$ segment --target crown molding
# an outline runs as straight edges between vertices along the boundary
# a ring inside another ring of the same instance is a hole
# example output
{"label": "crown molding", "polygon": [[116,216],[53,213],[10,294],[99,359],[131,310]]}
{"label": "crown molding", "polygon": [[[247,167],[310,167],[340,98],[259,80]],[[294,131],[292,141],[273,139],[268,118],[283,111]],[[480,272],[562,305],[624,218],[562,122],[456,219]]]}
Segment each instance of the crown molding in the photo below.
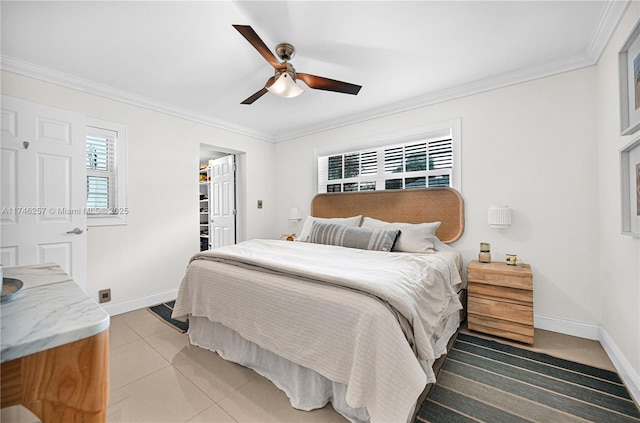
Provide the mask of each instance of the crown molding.
{"label": "crown molding", "polygon": [[529,68],[514,71],[434,92],[403,101],[368,110],[362,113],[349,115],[334,121],[329,125],[325,124],[305,127],[305,130],[277,134],[274,138],[275,142],[285,141],[337,128],[412,110],[440,103],[522,83],[595,65],[594,59],[583,55],[570,58]]}
{"label": "crown molding", "polygon": [[554,62],[506,73],[434,92],[421,96],[375,108],[359,113],[347,115],[327,123],[306,126],[302,129],[272,134],[220,120],[204,114],[166,104],[155,100],[26,62],[4,55],[0,56],[0,69],[125,103],[239,134],[275,143],[286,141],[330,130],[424,107],[517,84],[595,65],[601,56],[630,2],[629,0],[611,0],[604,5],[599,19],[584,54]]}
{"label": "crown molding", "polygon": [[166,104],[159,101],[108,86],[24,61],[5,55],[0,55],[0,69],[9,72],[40,80],[90,94],[158,112],[235,133],[260,139],[266,141],[275,142],[274,137],[266,133],[213,118],[211,116]]}
{"label": "crown molding", "polygon": [[277,134],[269,134],[218,120],[206,115],[168,105],[151,99],[50,69],[19,60],[2,54],[0,69],[102,97],[174,116],[221,129],[275,143],[281,142],[379,118],[420,108],[529,81],[594,65],[594,60],[586,56],[579,56],[552,63],[515,71],[446,89],[368,110],[364,112],[348,115],[328,123],[307,126],[303,129]]}
{"label": "crown molding", "polygon": [[611,0],[604,5],[600,18],[593,32],[586,53],[595,63],[597,63],[608,44],[616,29],[619,23],[631,2],[630,0]]}

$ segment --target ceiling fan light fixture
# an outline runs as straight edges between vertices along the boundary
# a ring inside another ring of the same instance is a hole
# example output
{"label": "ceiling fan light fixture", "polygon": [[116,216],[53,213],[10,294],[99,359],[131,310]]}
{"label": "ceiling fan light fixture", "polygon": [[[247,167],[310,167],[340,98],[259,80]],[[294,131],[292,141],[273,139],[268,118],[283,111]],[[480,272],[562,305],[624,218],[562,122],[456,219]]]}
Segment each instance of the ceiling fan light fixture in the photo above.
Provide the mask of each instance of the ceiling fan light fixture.
{"label": "ceiling fan light fixture", "polygon": [[292,76],[287,72],[282,72],[281,74],[271,86],[267,87],[268,91],[278,96],[285,98],[292,98],[301,94],[305,91],[299,87],[298,87]]}
{"label": "ceiling fan light fixture", "polygon": [[309,88],[348,94],[357,95],[362,86],[305,73],[297,73],[289,61],[295,55],[295,49],[293,45],[286,43],[276,45],[276,51],[280,60],[273,54],[255,31],[248,25],[232,25],[257,51],[275,70],[275,74],[267,80],[265,86],[240,103],[243,104],[251,104],[268,92],[286,98],[296,97],[305,91],[296,85],[296,80],[301,79]]}

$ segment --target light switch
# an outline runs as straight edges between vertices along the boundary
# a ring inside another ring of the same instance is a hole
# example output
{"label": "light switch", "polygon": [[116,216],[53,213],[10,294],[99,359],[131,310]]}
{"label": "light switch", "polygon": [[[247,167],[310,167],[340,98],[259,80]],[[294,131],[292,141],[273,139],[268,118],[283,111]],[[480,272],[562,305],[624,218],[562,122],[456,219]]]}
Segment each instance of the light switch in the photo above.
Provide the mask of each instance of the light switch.
{"label": "light switch", "polygon": [[257,203],[257,207],[258,209],[262,209],[263,207],[263,202],[262,200],[258,200]]}

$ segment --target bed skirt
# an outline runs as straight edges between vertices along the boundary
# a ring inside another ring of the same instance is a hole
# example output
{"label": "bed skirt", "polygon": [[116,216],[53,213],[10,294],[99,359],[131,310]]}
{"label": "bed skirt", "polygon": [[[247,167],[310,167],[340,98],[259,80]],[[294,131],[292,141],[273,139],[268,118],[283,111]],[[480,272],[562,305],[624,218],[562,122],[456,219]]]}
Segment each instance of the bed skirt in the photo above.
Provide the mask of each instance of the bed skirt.
{"label": "bed skirt", "polygon": [[[330,402],[335,410],[353,423],[365,423],[370,421],[366,408],[354,408],[348,405],[345,399],[347,386],[330,380],[315,371],[292,362],[277,355],[244,338],[234,331],[217,322],[212,322],[205,317],[189,316],[189,336],[191,344],[217,352],[224,359],[252,369],[269,380],[287,395],[294,408],[306,411],[321,408]],[[446,324],[443,334],[435,343],[435,351],[438,356],[446,353],[448,340],[455,334],[460,324],[460,312],[451,315]],[[435,376],[432,372],[426,376],[428,384],[434,382]],[[411,420],[416,410],[412,410],[406,421]]]}

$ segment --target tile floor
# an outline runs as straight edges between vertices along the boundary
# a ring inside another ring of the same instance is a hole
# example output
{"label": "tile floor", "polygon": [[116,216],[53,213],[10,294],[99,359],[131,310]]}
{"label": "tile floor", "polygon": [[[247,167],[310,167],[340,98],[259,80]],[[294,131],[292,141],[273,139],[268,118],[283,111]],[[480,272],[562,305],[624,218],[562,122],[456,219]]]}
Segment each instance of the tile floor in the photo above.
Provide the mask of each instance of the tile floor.
{"label": "tile floor", "polygon": [[[108,422],[142,423],[179,422],[347,422],[329,405],[319,410],[305,412],[293,409],[285,395],[266,379],[251,370],[223,360],[215,353],[189,345],[187,335],[180,333],[163,323],[146,310],[144,309],[112,317],[110,331],[110,399],[108,411]],[[598,342],[572,337],[536,329],[536,341],[532,349],[614,371],[613,365]],[[1,422],[30,423],[39,421],[24,407],[11,407],[2,410],[0,417]]]}

